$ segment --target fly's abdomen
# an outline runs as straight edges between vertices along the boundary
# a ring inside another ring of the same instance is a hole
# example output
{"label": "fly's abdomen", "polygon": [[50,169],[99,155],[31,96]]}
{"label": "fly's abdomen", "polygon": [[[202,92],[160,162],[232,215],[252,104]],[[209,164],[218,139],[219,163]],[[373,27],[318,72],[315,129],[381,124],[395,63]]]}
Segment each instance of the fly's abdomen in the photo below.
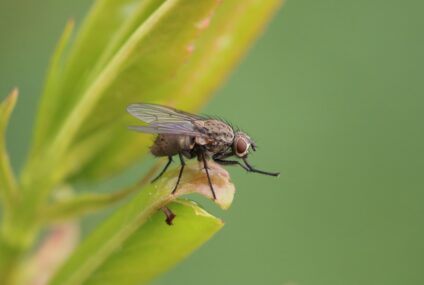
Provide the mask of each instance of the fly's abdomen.
{"label": "fly's abdomen", "polygon": [[192,149],[194,145],[194,139],[188,136],[164,134],[159,134],[156,138],[151,148],[151,153],[155,156],[173,156],[184,151],[187,151]]}

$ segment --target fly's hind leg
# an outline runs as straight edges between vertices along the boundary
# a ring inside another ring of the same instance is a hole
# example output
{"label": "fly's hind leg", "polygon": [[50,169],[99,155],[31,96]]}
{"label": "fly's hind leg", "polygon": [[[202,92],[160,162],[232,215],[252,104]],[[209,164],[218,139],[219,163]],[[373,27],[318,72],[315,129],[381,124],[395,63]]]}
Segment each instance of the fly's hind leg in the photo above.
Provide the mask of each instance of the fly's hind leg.
{"label": "fly's hind leg", "polygon": [[173,220],[176,216],[169,208],[165,206],[166,207],[162,207],[161,209],[165,215],[166,216],[166,220],[165,221],[168,225],[172,225],[172,222]]}
{"label": "fly's hind leg", "polygon": [[163,167],[162,171],[150,182],[153,183],[161,177],[165,172],[168,168],[172,162],[172,156],[168,156],[168,161],[164,168]]}
{"label": "fly's hind leg", "polygon": [[185,165],[185,162],[183,157],[181,153],[179,153],[180,163],[181,161],[181,166],[179,174],[176,185],[175,186],[173,192],[172,190],[172,194],[175,194],[176,191],[181,179]]}

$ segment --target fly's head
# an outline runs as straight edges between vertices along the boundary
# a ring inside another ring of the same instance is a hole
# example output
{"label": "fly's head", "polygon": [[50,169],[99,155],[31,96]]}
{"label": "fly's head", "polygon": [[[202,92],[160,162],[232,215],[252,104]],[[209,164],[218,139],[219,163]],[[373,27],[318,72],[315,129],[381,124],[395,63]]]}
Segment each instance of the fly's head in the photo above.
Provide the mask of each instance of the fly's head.
{"label": "fly's head", "polygon": [[235,133],[235,134],[232,146],[233,152],[236,156],[240,158],[243,158],[248,157],[247,156],[251,147],[254,152],[256,150],[256,146],[252,139],[246,134],[242,132],[239,131]]}

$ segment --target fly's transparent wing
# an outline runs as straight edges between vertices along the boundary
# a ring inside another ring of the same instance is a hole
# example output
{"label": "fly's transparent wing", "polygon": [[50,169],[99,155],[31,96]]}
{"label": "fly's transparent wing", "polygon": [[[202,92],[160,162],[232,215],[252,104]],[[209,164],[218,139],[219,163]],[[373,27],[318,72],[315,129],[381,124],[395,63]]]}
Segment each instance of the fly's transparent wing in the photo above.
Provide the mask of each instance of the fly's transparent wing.
{"label": "fly's transparent wing", "polygon": [[132,104],[127,107],[127,111],[133,116],[149,124],[154,123],[166,123],[170,122],[174,123],[181,122],[190,122],[196,120],[203,120],[206,118],[196,115],[192,114],[169,107],[155,104]]}
{"label": "fly's transparent wing", "polygon": [[127,107],[127,111],[133,116],[147,123],[147,126],[130,126],[129,129],[145,133],[162,134],[170,134],[194,136],[206,136],[192,123],[197,120],[205,120],[205,118],[200,116],[181,111],[173,108],[154,104],[132,104]]}
{"label": "fly's transparent wing", "polygon": [[191,123],[153,123],[147,126],[129,126],[129,129],[136,131],[147,133],[158,134],[174,134],[178,135],[199,136],[204,136],[206,135],[195,129]]}

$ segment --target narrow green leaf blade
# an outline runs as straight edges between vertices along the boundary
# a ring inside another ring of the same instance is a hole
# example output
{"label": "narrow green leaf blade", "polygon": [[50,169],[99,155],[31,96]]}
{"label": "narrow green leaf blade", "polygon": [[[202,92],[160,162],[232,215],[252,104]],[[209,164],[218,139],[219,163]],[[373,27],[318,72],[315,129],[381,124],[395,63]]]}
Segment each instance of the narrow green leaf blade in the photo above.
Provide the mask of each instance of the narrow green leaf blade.
{"label": "narrow green leaf blade", "polygon": [[[95,71],[101,68],[100,61],[104,62],[110,52],[115,50],[117,44],[124,40],[133,26],[145,20],[154,9],[165,0],[105,0],[103,1],[96,1],[80,30],[69,53],[67,60],[63,61],[62,48],[68,44],[69,36],[68,25],[60,41],[57,49],[52,59],[52,63],[46,81],[46,88],[42,99],[43,103],[39,110],[35,134],[36,147],[46,144],[55,134],[74,105],[80,98],[84,89],[94,75]],[[62,59],[63,68],[60,80],[56,85],[56,89],[52,90],[49,86],[58,71],[56,62],[58,58]]]}
{"label": "narrow green leaf blade", "polygon": [[76,219],[88,214],[99,211],[110,206],[116,202],[120,201],[137,189],[134,187],[130,187],[122,190],[111,193],[103,194],[94,193],[80,194],[74,197],[70,197],[59,201],[55,201],[40,211],[40,220],[44,223],[56,223],[72,219]]}
{"label": "narrow green leaf blade", "polygon": [[0,105],[0,202],[3,202],[6,211],[10,207],[16,197],[17,193],[16,181],[10,163],[8,154],[6,148],[6,130],[11,113],[15,106],[18,94],[18,90],[14,89],[8,97]]}
{"label": "narrow green leaf blade", "polygon": [[65,51],[68,46],[74,27],[74,20],[69,20],[66,25],[61,37],[58,42],[56,49],[51,58],[49,66],[43,94],[40,104],[39,109],[40,110],[37,116],[36,130],[34,134],[34,140],[31,152],[34,153],[38,150],[43,141],[47,140],[48,134],[48,129],[52,121],[52,115],[56,112],[56,108],[60,105],[60,99],[57,95],[59,92],[63,78],[63,66],[65,59]]}
{"label": "narrow green leaf blade", "polygon": [[14,245],[15,238],[8,232],[13,209],[19,193],[17,187],[15,177],[11,166],[6,148],[6,130],[10,116],[16,103],[19,90],[15,89],[11,93],[0,105],[0,206],[2,206],[2,221],[0,229],[0,284],[7,284],[14,276],[16,261],[16,257],[20,251]]}
{"label": "narrow green leaf blade", "polygon": [[[137,194],[129,203],[118,210],[91,233],[54,277],[50,284],[72,285],[77,284],[139,284],[149,280],[179,261],[201,245],[223,226],[222,221],[208,214],[192,202],[184,202],[178,201],[170,206],[176,215],[173,226],[165,225],[163,213],[158,212],[160,208],[174,201],[180,195],[196,192],[211,197],[210,191],[205,173],[195,163],[188,165],[176,195],[171,194],[178,175],[178,168],[170,171],[156,183],[146,187]],[[210,163],[210,172],[217,196],[216,202],[223,208],[228,208],[232,201],[235,190],[227,172],[218,165]]]}

